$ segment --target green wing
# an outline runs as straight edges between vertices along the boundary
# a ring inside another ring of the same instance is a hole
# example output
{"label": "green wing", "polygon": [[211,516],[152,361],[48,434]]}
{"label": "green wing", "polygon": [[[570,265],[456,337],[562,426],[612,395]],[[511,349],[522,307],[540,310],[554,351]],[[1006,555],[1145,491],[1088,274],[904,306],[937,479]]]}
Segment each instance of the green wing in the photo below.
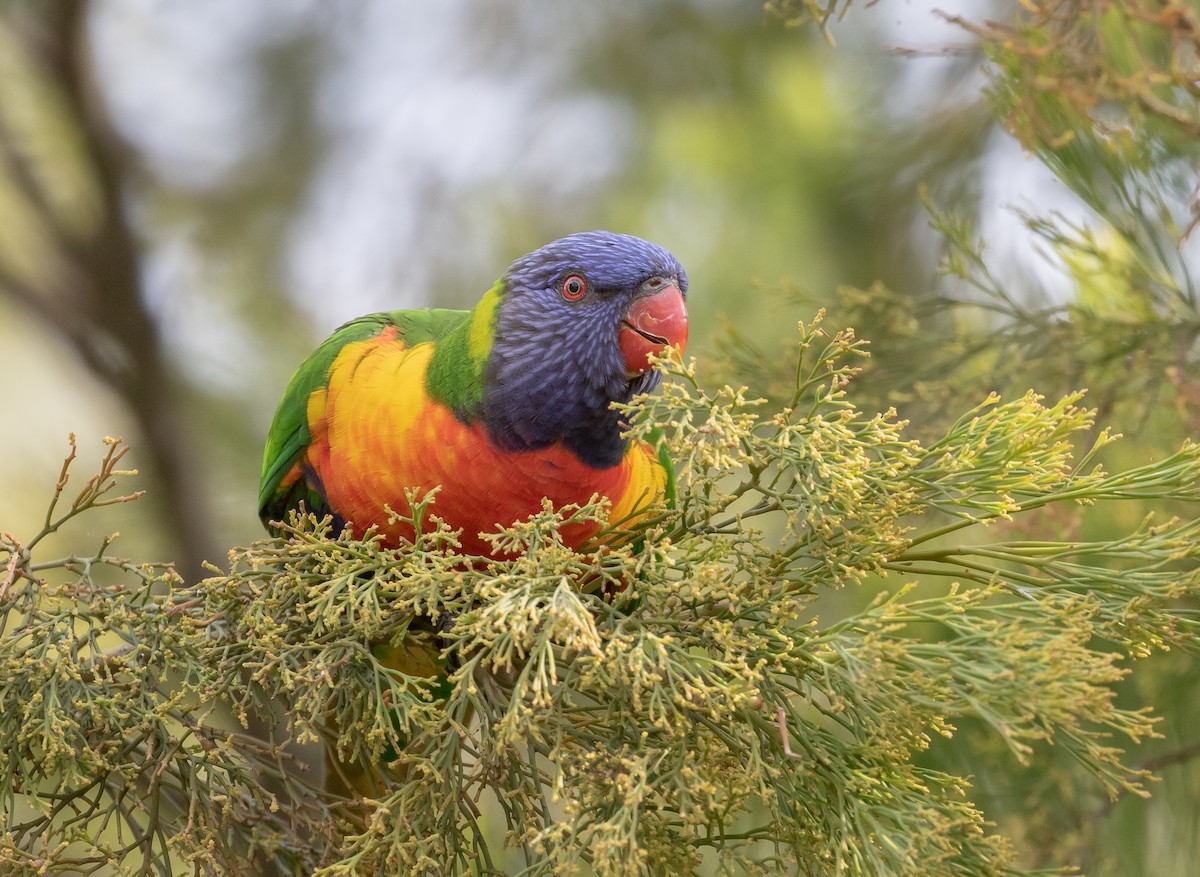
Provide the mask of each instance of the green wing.
{"label": "green wing", "polygon": [[311,511],[326,512],[325,502],[318,489],[302,477],[285,486],[282,482],[303,455],[311,440],[307,414],[309,395],[327,384],[330,367],[346,344],[375,337],[389,327],[395,326],[401,339],[409,346],[429,341],[438,341],[463,322],[470,312],[458,310],[426,309],[380,313],[362,317],[342,325],[302,363],[292,378],[275,413],[265,445],[258,501],[259,515],[265,524],[282,519],[288,510],[297,507],[302,501]]}

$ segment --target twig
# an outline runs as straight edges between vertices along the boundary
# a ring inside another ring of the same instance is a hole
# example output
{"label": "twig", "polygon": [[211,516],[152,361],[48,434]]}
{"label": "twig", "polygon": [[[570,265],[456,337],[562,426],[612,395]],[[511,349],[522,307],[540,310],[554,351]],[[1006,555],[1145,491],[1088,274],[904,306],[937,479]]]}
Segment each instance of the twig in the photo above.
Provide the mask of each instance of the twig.
{"label": "twig", "polygon": [[801,760],[804,756],[793,751],[790,745],[790,737],[786,719],[786,713],[784,708],[781,706],[777,708],[777,720],[784,752],[785,756],[794,760]]}
{"label": "twig", "polygon": [[10,557],[5,567],[5,578],[0,584],[0,600],[5,597],[9,588],[16,580],[20,572],[20,568],[27,556],[24,550],[11,534],[3,533],[3,542],[7,545],[10,552]]}

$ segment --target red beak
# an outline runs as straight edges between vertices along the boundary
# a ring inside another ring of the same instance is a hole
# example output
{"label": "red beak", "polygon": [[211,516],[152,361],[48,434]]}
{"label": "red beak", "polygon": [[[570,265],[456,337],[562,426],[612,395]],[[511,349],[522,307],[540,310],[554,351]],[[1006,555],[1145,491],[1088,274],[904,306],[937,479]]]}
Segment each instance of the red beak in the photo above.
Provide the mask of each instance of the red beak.
{"label": "red beak", "polygon": [[686,346],[688,331],[687,314],[682,293],[675,284],[670,283],[662,286],[654,293],[636,298],[625,315],[619,331],[619,344],[625,359],[627,375],[631,377],[644,373],[651,368],[649,358],[650,354],[661,355],[670,346],[682,353]]}

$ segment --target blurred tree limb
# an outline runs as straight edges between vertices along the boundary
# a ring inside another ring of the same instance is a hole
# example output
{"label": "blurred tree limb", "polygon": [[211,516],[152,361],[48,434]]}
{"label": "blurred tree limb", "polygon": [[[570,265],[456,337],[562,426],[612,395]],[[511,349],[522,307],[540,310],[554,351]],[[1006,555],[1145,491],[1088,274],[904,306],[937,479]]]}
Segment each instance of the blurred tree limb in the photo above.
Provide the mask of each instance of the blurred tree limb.
{"label": "blurred tree limb", "polygon": [[0,20],[0,91],[0,200],[8,217],[0,234],[0,289],[41,320],[76,352],[89,369],[123,401],[145,439],[141,446],[159,483],[154,500],[177,547],[178,568],[190,581],[201,577],[203,560],[221,554],[209,536],[212,532],[205,487],[196,468],[159,330],[142,294],[141,244],[130,215],[129,197],[137,162],[111,128],[93,80],[86,33],[89,4],[80,0],[52,0],[38,4],[8,4]]}

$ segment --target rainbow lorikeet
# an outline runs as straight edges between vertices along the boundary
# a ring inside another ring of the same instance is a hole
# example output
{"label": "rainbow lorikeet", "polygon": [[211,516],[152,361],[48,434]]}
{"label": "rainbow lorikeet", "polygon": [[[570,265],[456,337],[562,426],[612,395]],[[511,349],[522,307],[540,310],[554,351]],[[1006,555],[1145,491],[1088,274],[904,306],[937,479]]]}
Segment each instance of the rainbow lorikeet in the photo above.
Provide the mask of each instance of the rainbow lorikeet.
{"label": "rainbow lorikeet", "polygon": [[[659,379],[647,357],[687,344],[686,275],[680,263],[665,249],[633,236],[598,231],[567,236],[518,259],[471,311],[431,309],[387,312],[356,319],[339,328],[297,370],[278,408],[266,443],[259,498],[259,514],[267,525],[301,504],[359,532],[375,524],[393,545],[413,534],[401,523],[389,523],[386,507],[407,514],[404,488],[440,489],[431,510],[454,528],[461,528],[462,552],[487,555],[490,547],[478,535],[538,513],[547,497],[557,506],[586,502],[596,493],[611,500],[611,521],[626,521],[664,501],[671,481],[670,462],[649,446],[624,439],[622,418],[610,405],[653,388]],[[595,533],[596,526],[574,525],[563,536],[577,548]]]}
{"label": "rainbow lorikeet", "polygon": [[[471,311],[432,309],[388,312],[359,318],[338,329],[298,368],[278,408],[266,443],[259,498],[259,515],[268,526],[301,505],[359,533],[374,524],[392,546],[414,535],[403,522],[389,522],[388,508],[406,515],[405,487],[424,493],[438,487],[431,511],[459,530],[462,553],[488,556],[491,545],[478,536],[540,512],[545,497],[558,506],[588,502],[595,493],[610,500],[609,519],[619,530],[672,499],[673,477],[666,453],[622,436],[626,424],[611,405],[653,388],[660,379],[648,357],[687,344],[686,273],[667,250],[633,236],[598,231],[567,236],[518,259]],[[372,651],[386,664],[414,676],[430,677],[434,691],[445,684],[435,631],[411,631],[401,645],[376,644]],[[330,788],[370,795],[381,786],[378,767],[330,762]],[[570,524],[560,532],[570,547],[584,547],[600,525]]]}

